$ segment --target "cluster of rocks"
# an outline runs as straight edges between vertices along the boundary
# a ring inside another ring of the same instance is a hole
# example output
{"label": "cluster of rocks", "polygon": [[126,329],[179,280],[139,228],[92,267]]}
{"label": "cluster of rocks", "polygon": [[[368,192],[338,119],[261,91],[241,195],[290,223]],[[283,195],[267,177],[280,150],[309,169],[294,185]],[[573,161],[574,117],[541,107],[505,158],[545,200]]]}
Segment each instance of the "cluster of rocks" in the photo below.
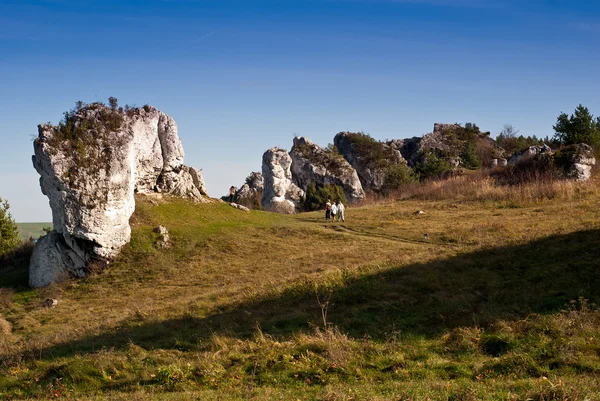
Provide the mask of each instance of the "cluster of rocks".
{"label": "cluster of rocks", "polygon": [[519,166],[523,167],[529,165],[553,166],[559,174],[568,179],[579,181],[583,181],[587,180],[591,177],[592,169],[596,162],[592,147],[586,144],[581,143],[568,146],[558,150],[554,150],[547,145],[537,146],[531,146],[512,155],[508,161],[508,166]]}
{"label": "cluster of rocks", "polygon": [[[362,133],[340,132],[334,138],[334,149],[324,149],[304,137],[295,137],[290,153],[280,148],[272,148],[264,153],[262,163],[262,173],[264,180],[264,188],[262,200],[262,209],[283,213],[293,213],[300,208],[302,200],[309,185],[323,186],[336,185],[342,188],[347,201],[354,202],[363,199],[366,191],[380,192],[384,186],[386,177],[390,167],[399,166],[415,167],[428,152],[442,152],[448,156],[450,165],[456,169],[461,165],[460,152],[465,142],[457,138],[456,132],[460,132],[465,128],[457,124],[445,124],[435,123],[433,132],[423,136],[406,139],[396,139],[383,142],[377,141]],[[487,140],[486,135],[481,134],[481,140]]]}
{"label": "cluster of rocks", "polygon": [[[444,124],[436,123],[432,132],[420,137],[397,139],[381,142],[361,133],[341,132],[334,137],[334,149],[324,149],[304,137],[296,137],[290,152],[280,148],[271,148],[262,155],[262,177],[264,181],[262,201],[262,209],[282,213],[293,213],[301,208],[302,201],[309,185],[323,186],[334,185],[342,188],[347,201],[354,202],[363,199],[366,191],[380,192],[384,186],[389,169],[398,166],[416,167],[432,155],[443,158],[452,171],[469,168],[463,157],[468,143],[487,152],[483,167],[504,168],[536,158],[557,155],[547,146],[533,146],[510,157],[505,156],[505,151],[489,136],[489,132],[482,132],[474,125]],[[561,149],[561,157],[556,159],[562,169],[564,177],[577,180],[589,179],[595,161],[591,148],[584,143]]]}
{"label": "cluster of rocks", "polygon": [[[123,245],[129,242],[131,231],[129,220],[135,209],[134,193],[166,193],[184,197],[200,202],[208,201],[205,185],[200,170],[183,165],[184,153],[175,122],[171,117],[151,106],[120,112],[117,117],[122,121],[115,130],[107,130],[100,136],[98,129],[80,130],[79,134],[86,137],[86,141],[63,134],[64,126],[38,125],[39,134],[34,143],[33,166],[40,175],[41,191],[48,197],[52,213],[54,230],[39,240],[34,249],[30,265],[30,285],[36,287],[43,286],[72,277],[82,277],[86,275],[86,266],[90,261],[109,260],[117,255]],[[98,127],[104,115],[117,112],[102,105],[95,104],[83,108],[70,116],[72,128]],[[74,162],[73,148],[85,156],[79,166]]]}

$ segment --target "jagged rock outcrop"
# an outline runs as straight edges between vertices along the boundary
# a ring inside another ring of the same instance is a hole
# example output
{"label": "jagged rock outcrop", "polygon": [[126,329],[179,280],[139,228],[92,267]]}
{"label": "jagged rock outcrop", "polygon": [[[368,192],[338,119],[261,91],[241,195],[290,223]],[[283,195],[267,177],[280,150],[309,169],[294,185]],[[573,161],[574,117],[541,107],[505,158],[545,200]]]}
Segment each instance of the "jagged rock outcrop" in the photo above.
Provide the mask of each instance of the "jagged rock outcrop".
{"label": "jagged rock outcrop", "polygon": [[306,192],[309,184],[314,184],[318,186],[335,185],[340,186],[343,190],[347,201],[351,202],[359,200],[364,198],[365,194],[356,170],[338,153],[323,149],[306,138],[302,137],[295,137],[290,155],[292,160],[291,170],[294,182]]}
{"label": "jagged rock outcrop", "polygon": [[264,190],[264,180],[263,175],[259,172],[253,172],[246,178],[246,182],[236,191],[234,199],[237,201],[246,202],[255,198],[256,196],[261,195]]}
{"label": "jagged rock outcrop", "polygon": [[262,167],[262,174],[264,181],[264,189],[262,199],[262,206],[263,210],[281,213],[290,214],[295,213],[300,206],[302,199],[304,195],[304,191],[293,182],[291,169],[292,163],[292,158],[286,150],[275,147],[268,150],[263,154]]}
{"label": "jagged rock outcrop", "polygon": [[398,165],[406,165],[406,160],[402,157],[401,150],[403,143],[399,140],[394,140],[386,142],[380,142],[367,135],[361,133],[341,132],[334,137],[334,144],[339,152],[345,159],[356,171],[360,180],[363,189],[368,189],[378,192],[383,188],[390,167]]}
{"label": "jagged rock outcrop", "polygon": [[157,192],[170,193],[203,202],[207,194],[200,171],[183,165],[184,154],[175,120],[151,106],[123,111],[95,103],[71,112],[59,126],[38,125],[39,134],[34,143],[33,166],[39,174],[42,192],[48,197],[52,211],[54,231],[40,240],[34,249],[30,266],[30,285],[35,287],[44,286],[71,276],[80,277],[86,274],[86,265],[92,260],[108,260],[116,256],[120,250],[130,239],[129,220],[135,208],[134,193]]}

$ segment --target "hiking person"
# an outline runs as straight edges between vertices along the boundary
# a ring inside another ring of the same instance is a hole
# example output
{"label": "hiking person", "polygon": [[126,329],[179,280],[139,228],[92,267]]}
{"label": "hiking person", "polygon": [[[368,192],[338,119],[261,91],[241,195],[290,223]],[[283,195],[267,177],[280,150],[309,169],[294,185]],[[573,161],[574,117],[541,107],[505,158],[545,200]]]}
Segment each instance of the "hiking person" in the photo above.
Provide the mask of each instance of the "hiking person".
{"label": "hiking person", "polygon": [[337,200],[336,204],[337,208],[337,221],[340,221],[345,222],[345,218],[344,213],[345,208],[343,204],[340,200]]}
{"label": "hiking person", "polygon": [[332,200],[328,199],[326,204],[325,205],[326,212],[325,216],[326,220],[330,220],[331,216],[331,205],[332,207],[331,201]]}
{"label": "hiking person", "polygon": [[331,215],[332,221],[335,221],[336,214],[338,213],[338,208],[336,204],[337,203],[333,203],[331,207]]}
{"label": "hiking person", "polygon": [[229,201],[232,203],[234,200],[235,195],[236,191],[236,187],[235,186],[231,186],[229,190]]}

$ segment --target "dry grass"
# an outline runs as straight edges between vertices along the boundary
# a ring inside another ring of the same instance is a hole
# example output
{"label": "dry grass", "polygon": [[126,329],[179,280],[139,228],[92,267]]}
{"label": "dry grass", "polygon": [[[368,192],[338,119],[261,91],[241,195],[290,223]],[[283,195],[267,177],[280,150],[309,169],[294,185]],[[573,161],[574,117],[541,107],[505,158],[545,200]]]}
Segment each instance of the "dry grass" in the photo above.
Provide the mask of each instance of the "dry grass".
{"label": "dry grass", "polygon": [[[550,199],[565,201],[577,200],[590,196],[598,195],[600,191],[598,187],[598,178],[585,182],[577,182],[565,180],[541,179],[532,182],[516,185],[499,185],[487,172],[482,170],[467,175],[452,177],[448,179],[418,183],[407,184],[395,193],[391,198],[399,200],[410,200],[414,199],[431,200],[475,201],[482,202],[492,201],[496,202],[503,201],[519,205],[528,205]],[[373,204],[373,199],[369,202]]]}

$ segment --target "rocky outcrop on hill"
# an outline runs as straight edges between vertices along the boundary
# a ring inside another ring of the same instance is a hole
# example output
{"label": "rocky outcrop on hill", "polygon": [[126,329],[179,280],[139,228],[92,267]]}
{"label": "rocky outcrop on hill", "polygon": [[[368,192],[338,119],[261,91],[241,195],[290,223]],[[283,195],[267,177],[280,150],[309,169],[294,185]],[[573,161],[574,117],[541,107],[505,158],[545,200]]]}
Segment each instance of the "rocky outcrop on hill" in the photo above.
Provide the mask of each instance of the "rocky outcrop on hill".
{"label": "rocky outcrop on hill", "polygon": [[509,167],[516,168],[521,170],[532,169],[537,169],[545,173],[550,173],[557,177],[580,181],[588,180],[591,176],[592,169],[596,162],[592,148],[586,144],[581,143],[567,146],[555,151],[546,145],[538,146],[531,146],[523,150],[512,155],[508,163]]}
{"label": "rocky outcrop on hill", "polygon": [[264,189],[262,199],[262,206],[263,210],[281,213],[290,214],[295,213],[300,205],[305,192],[294,183],[291,170],[292,162],[292,158],[286,150],[275,147],[268,150],[263,154],[262,167],[262,174],[264,181]]}
{"label": "rocky outcrop on hill", "polygon": [[292,160],[291,170],[293,178],[296,184],[305,191],[311,183],[317,186],[337,185],[341,187],[348,202],[353,202],[364,198],[365,194],[356,170],[336,151],[324,149],[304,137],[295,137],[290,155]]}
{"label": "rocky outcrop on hill", "polygon": [[386,142],[380,142],[363,133],[340,132],[334,138],[334,144],[339,152],[345,159],[356,171],[362,185],[363,189],[369,189],[378,192],[382,189],[385,184],[387,174],[390,167],[401,164],[406,165],[406,160],[402,157],[401,150],[404,142],[398,140],[394,140]]}
{"label": "rocky outcrop on hill", "polygon": [[38,125],[39,134],[34,143],[33,166],[40,175],[41,190],[48,197],[52,211],[54,231],[40,240],[34,250],[30,266],[30,285],[35,287],[44,286],[71,276],[80,277],[85,275],[87,264],[93,260],[108,260],[116,256],[120,250],[130,239],[129,220],[135,208],[134,193],[161,192],[189,198],[198,201],[204,201],[207,194],[200,171],[183,165],[184,152],[178,135],[175,120],[151,106],[124,110],[112,108],[96,103],[71,111],[58,126]]}
{"label": "rocky outcrop on hill", "polygon": [[592,169],[596,162],[592,147],[586,144],[580,143],[582,144],[576,144],[562,148],[559,157],[564,165],[564,171],[567,178],[573,179],[579,181],[583,181],[587,180],[591,177]]}

